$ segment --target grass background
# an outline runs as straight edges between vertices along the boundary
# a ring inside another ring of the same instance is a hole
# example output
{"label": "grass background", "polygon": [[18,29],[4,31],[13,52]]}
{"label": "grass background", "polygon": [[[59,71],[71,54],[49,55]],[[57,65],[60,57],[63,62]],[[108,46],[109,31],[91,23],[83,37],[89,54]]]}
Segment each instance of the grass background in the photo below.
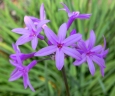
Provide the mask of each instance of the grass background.
{"label": "grass background", "polygon": [[[96,39],[96,44],[102,44],[103,46],[103,35],[105,36],[107,43],[107,48],[109,48],[109,54],[107,55],[106,62],[105,76],[103,77],[101,76],[99,67],[95,64],[96,70],[95,76],[91,76],[90,72],[89,72],[87,64],[84,64],[79,67],[77,65],[76,67],[72,65],[73,59],[69,58],[65,60],[65,65],[67,76],[70,92],[71,96],[115,96],[115,0],[0,0],[0,96],[66,96],[66,93],[64,84],[61,72],[56,69],[54,61],[49,61],[41,62],[34,67],[29,73],[29,77],[32,84],[36,91],[37,92],[33,92],[28,88],[29,89],[24,89],[22,79],[13,82],[9,82],[8,80],[10,76],[10,74],[14,68],[9,62],[9,55],[13,53],[14,53],[11,44],[16,41],[16,40],[20,36],[10,31],[14,28],[20,27],[24,27],[24,24],[23,19],[25,15],[34,16],[39,18],[39,10],[41,3],[44,3],[47,17],[47,19],[51,20],[52,21],[48,24],[54,32],[58,32],[58,28],[63,22],[67,22],[67,15],[66,13],[62,11],[58,11],[59,8],[63,8],[60,2],[64,2],[70,9],[71,10],[76,10],[81,12],[79,13],[91,13],[92,15],[90,19],[88,20],[79,20],[77,19],[72,25],[68,32],[68,36],[70,31],[74,28],[79,32],[82,34],[84,39],[87,39],[89,35],[89,31],[93,29],[95,31],[97,40]],[[20,47],[22,52],[24,53],[33,52],[32,47],[31,49],[30,43],[28,43]],[[39,47],[37,50],[47,45],[43,40],[39,42]],[[37,57],[30,59],[23,63],[28,64],[31,60],[36,59],[40,59]]]}

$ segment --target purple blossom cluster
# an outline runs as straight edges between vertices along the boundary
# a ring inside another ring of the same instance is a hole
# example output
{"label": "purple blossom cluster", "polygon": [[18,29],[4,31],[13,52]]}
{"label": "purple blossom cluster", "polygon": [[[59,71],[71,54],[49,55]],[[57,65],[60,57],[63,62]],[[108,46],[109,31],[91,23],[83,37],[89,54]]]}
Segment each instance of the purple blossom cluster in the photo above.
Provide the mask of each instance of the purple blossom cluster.
{"label": "purple blossom cluster", "polygon": [[[57,36],[46,24],[51,21],[49,20],[47,20],[44,8],[44,7],[43,3],[40,8],[40,19],[30,16],[26,16],[25,15],[24,20],[26,27],[24,28],[16,28],[11,31],[21,35],[23,36],[19,37],[15,44],[12,44],[15,54],[11,54],[10,57],[10,62],[15,68],[13,72],[12,72],[10,76],[9,81],[13,81],[19,79],[17,78],[23,77],[23,79],[24,87],[26,88],[29,86],[32,91],[34,91],[34,89],[31,84],[29,80],[28,72],[38,63],[38,60],[34,60],[29,64],[26,66],[24,66],[23,61],[24,61],[35,56],[45,56],[50,55],[51,57],[54,56],[54,58],[53,58],[55,61],[57,69],[60,70],[63,68],[64,64],[64,60],[68,55],[76,60],[72,63],[76,66],[80,66],[78,65],[84,64],[84,62],[87,62],[91,75],[94,75],[95,71],[94,62],[99,65],[101,72],[102,76],[104,76],[105,63],[104,59],[108,53],[109,50],[104,48],[106,48],[106,41],[104,37],[104,46],[100,45],[95,46],[95,43],[96,39],[95,34],[93,30],[90,31],[90,35],[88,40],[86,40],[86,41],[82,39],[82,34],[76,32],[76,30],[74,29],[70,32],[70,36],[67,37],[66,35],[68,30],[73,22],[74,21],[77,19],[89,19],[91,15],[92,14],[80,14],[80,12],[79,11],[75,11],[71,12],[67,6],[63,3],[61,3],[63,6],[62,10],[66,11],[68,15],[68,20],[67,22],[62,24],[59,28]],[[30,41],[31,41],[31,45],[34,50],[35,50],[38,45],[38,40],[45,40],[46,37],[48,41],[46,41],[48,45],[48,46],[41,49],[36,52],[28,53],[26,54],[21,52],[19,48],[19,45],[22,45]],[[44,35],[41,34],[42,31],[44,31]]]}

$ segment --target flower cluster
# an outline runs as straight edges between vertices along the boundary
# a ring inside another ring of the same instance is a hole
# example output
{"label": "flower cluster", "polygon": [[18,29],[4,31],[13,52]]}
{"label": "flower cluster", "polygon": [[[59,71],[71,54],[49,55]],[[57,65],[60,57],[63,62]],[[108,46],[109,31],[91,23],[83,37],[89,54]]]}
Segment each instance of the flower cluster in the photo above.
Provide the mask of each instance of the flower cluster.
{"label": "flower cluster", "polygon": [[[91,74],[94,75],[95,71],[95,68],[93,62],[94,62],[100,66],[102,76],[104,76],[105,62],[103,58],[105,58],[108,53],[109,49],[105,50],[106,45],[106,41],[104,37],[104,46],[100,45],[94,46],[95,44],[96,39],[95,34],[93,30],[90,31],[90,35],[89,39],[85,41],[85,40],[82,39],[82,35],[80,33],[76,33],[76,30],[74,29],[70,32],[70,36],[66,37],[67,32],[74,20],[79,19],[89,19],[91,15],[92,14],[80,14],[80,12],[79,11],[75,11],[71,12],[67,6],[63,3],[60,4],[62,4],[64,8],[60,9],[66,11],[68,15],[68,20],[67,22],[62,24],[59,28],[58,34],[56,35],[46,24],[51,21],[49,20],[47,20],[44,8],[44,7],[43,3],[40,8],[40,19],[30,16],[26,16],[25,15],[24,20],[26,27],[24,28],[16,28],[11,31],[14,32],[18,34],[22,34],[22,36],[18,38],[18,39],[14,45],[13,43],[13,48],[15,52],[15,54],[11,54],[10,57],[10,62],[15,68],[13,72],[11,74],[9,81],[13,81],[19,79],[17,78],[23,77],[24,88],[25,87],[26,89],[28,85],[33,92],[34,90],[34,89],[30,83],[28,73],[30,69],[35,66],[38,62],[37,60],[33,60],[31,63],[26,66],[23,65],[23,61],[24,61],[35,56],[48,56],[46,55],[54,56],[54,58],[56,65],[57,69],[60,70],[63,68],[64,64],[64,60],[68,55],[76,60],[73,63],[73,64],[78,66],[84,63],[85,62],[87,62],[89,69]],[[21,52],[19,48],[19,45],[22,45],[30,41],[31,41],[31,45],[34,50],[35,50],[38,45],[38,40],[45,40],[45,36],[47,38],[48,42],[46,41],[48,45],[48,46],[41,49],[36,52],[28,53],[29,54],[21,53]],[[41,36],[41,31],[44,31],[44,37],[42,34]]]}

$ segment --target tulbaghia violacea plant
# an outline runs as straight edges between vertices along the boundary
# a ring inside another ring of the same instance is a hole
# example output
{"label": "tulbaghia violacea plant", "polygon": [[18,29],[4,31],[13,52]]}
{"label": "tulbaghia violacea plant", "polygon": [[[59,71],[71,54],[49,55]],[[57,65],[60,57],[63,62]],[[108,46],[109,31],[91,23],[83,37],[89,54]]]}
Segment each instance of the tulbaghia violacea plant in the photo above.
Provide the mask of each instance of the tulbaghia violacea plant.
{"label": "tulbaghia violacea plant", "polygon": [[[63,3],[61,3],[64,7],[64,8],[60,10],[65,10],[68,14],[69,19],[68,20],[67,22],[62,24],[59,28],[58,34],[57,35],[45,24],[49,22],[49,20],[46,20],[46,16],[44,8],[44,7],[43,3],[40,8],[40,19],[37,18],[32,16],[26,16],[25,15],[24,20],[26,27],[24,28],[16,28],[12,30],[14,32],[22,35],[16,42],[13,46],[15,53],[10,55],[10,62],[14,67],[15,65],[15,70],[13,71],[9,80],[9,81],[13,81],[21,77],[23,77],[24,86],[26,89],[28,85],[30,87],[33,92],[34,90],[34,89],[30,83],[28,75],[29,70],[37,64],[37,62],[39,62],[45,60],[52,60],[52,58],[44,58],[46,59],[40,60],[34,60],[29,64],[26,66],[23,65],[23,61],[34,57],[35,56],[45,56],[50,55],[50,57],[54,56],[53,57],[53,61],[54,59],[56,64],[57,69],[62,71],[64,77],[65,79],[64,64],[64,59],[69,56],[75,59],[76,59],[73,63],[74,65],[78,65],[78,66],[86,62],[88,63],[89,70],[93,76],[95,72],[95,68],[93,62],[97,63],[99,66],[100,67],[102,76],[104,76],[105,63],[104,59],[108,53],[109,49],[105,50],[106,46],[106,41],[104,37],[104,47],[101,45],[94,46],[96,40],[94,31],[93,30],[90,32],[90,36],[88,40],[86,40],[86,41],[82,39],[82,35],[79,33],[74,29],[70,32],[70,36],[67,37],[67,32],[73,21],[78,18],[79,19],[89,19],[91,15],[92,14],[80,14],[80,12],[76,11],[75,12],[71,12],[67,6]],[[42,40],[47,40],[43,38],[45,38],[46,37],[48,41],[48,46],[41,49],[36,52],[26,53],[27,54],[21,52],[19,49],[19,45],[22,45],[26,43],[27,42],[31,41],[32,48],[35,50],[37,46],[38,42],[38,38]],[[68,86],[67,82],[65,80],[66,90],[68,90]],[[43,29],[45,37],[43,36],[40,33]],[[67,96],[70,96],[68,91],[67,92]]]}

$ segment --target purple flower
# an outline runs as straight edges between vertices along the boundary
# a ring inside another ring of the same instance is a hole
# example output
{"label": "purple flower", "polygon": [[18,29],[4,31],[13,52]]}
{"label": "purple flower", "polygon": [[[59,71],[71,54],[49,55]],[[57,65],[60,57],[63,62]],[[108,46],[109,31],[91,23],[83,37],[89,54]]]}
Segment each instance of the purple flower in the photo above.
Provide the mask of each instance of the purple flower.
{"label": "purple flower", "polygon": [[24,21],[27,27],[26,29],[24,28],[16,28],[12,30],[14,32],[19,34],[23,34],[22,35],[16,42],[16,45],[21,45],[27,42],[31,41],[32,48],[35,50],[37,46],[38,42],[38,36],[42,29],[41,28],[44,24],[49,22],[49,20],[43,20],[40,22],[39,23],[37,26],[35,26],[31,19],[27,16],[25,16],[24,19]]}
{"label": "purple flower", "polygon": [[17,54],[18,54],[22,61],[23,61],[30,58],[34,57],[35,52],[34,52],[27,54],[21,53],[20,49],[18,48],[19,47],[14,44],[12,44],[13,48],[15,52],[15,54],[11,54],[10,57],[13,61],[16,61],[17,59]]}
{"label": "purple flower", "polygon": [[37,62],[38,61],[34,60],[29,64],[27,66],[23,66],[21,59],[19,58],[19,54],[17,57],[17,62],[10,60],[10,63],[14,66],[16,67],[13,71],[10,76],[9,81],[14,81],[20,78],[21,77],[23,77],[23,81],[25,89],[29,86],[32,91],[35,91],[31,84],[29,80],[28,72],[29,72],[31,68],[37,64]]}
{"label": "purple flower", "polygon": [[94,75],[95,71],[94,63],[93,62],[97,63],[99,66],[100,67],[102,76],[104,76],[104,74],[105,62],[103,58],[105,56],[100,55],[103,54],[107,54],[106,51],[102,51],[106,48],[104,48],[100,45],[94,47],[95,41],[96,40],[94,31],[93,30],[90,32],[90,36],[88,40],[87,41],[83,41],[83,40],[79,42],[78,42],[76,51],[77,50],[82,56],[82,58],[75,61],[74,64],[74,65],[78,65],[78,66],[87,61],[89,68],[91,74]]}
{"label": "purple flower", "polygon": [[64,8],[63,8],[59,10],[63,10],[67,12],[69,19],[67,24],[67,28],[68,30],[74,20],[78,18],[79,19],[89,19],[91,15],[92,14],[80,14],[80,12],[79,11],[75,11],[71,12],[67,6],[63,3],[60,4],[62,4]]}
{"label": "purple flower", "polygon": [[42,49],[35,53],[35,56],[44,56],[49,55],[55,52],[56,52],[55,57],[56,63],[56,67],[59,69],[57,70],[61,70],[64,64],[64,54],[68,55],[74,58],[78,58],[79,60],[79,55],[80,55],[76,50],[68,47],[69,46],[70,46],[74,43],[81,39],[83,37],[79,34],[76,34],[72,35],[65,39],[66,35],[67,27],[66,23],[65,23],[61,25],[58,32],[58,36],[54,34],[54,33],[50,28],[46,27],[44,29],[45,34],[48,39],[48,40],[53,44],[49,46]]}

